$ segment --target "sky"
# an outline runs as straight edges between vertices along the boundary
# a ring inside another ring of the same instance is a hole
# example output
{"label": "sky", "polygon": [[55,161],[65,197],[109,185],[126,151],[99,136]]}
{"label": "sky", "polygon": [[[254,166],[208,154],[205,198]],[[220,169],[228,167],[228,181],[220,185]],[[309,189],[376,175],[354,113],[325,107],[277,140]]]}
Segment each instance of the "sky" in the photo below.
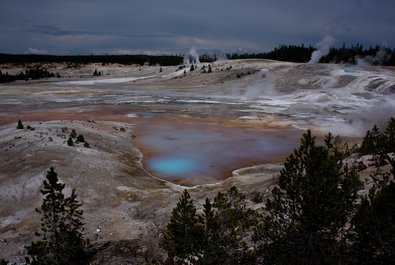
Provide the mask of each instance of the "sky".
{"label": "sky", "polygon": [[281,44],[296,44],[315,45],[326,37],[331,36],[335,46],[350,45],[359,43],[367,47],[375,44],[395,47],[395,0],[233,0],[49,0],[0,0],[0,53],[73,54],[181,54],[195,47],[198,51],[211,50],[222,52],[247,51],[260,52],[269,51]]}

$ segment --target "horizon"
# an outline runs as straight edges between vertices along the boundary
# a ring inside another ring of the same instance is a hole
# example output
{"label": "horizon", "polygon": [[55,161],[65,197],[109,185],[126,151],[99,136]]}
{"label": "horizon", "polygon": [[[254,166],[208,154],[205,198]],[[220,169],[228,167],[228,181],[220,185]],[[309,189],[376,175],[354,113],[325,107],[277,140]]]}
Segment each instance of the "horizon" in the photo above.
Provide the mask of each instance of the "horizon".
{"label": "horizon", "polygon": [[[279,44],[273,48],[269,50],[249,50],[245,49],[231,50],[225,51],[218,49],[195,49],[194,47],[188,50],[183,51],[182,53],[168,52],[163,51],[162,53],[104,53],[95,53],[91,52],[78,54],[60,54],[52,53],[54,54],[46,53],[11,53],[0,51],[0,55],[25,55],[48,56],[86,56],[126,56],[130,55],[153,56],[179,56],[183,57],[187,55],[194,50],[199,55],[206,55],[204,54],[213,55],[240,54],[253,54],[268,53],[279,47],[286,44]],[[330,48],[338,48],[342,47],[349,48],[361,45],[363,49],[366,49],[380,47],[391,50],[395,52],[395,46],[393,47],[385,45],[374,44],[372,45],[365,45],[358,43],[348,44],[344,43],[340,45],[331,45]],[[302,43],[300,44],[287,44],[290,46],[295,46],[299,47],[303,46],[309,48],[311,47],[318,51],[319,45],[306,44]]]}

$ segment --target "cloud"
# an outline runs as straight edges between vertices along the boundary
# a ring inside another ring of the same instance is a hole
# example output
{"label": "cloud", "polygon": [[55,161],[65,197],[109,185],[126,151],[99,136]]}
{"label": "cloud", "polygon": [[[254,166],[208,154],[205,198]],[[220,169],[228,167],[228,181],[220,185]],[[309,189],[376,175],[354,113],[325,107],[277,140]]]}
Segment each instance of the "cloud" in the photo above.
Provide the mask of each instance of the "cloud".
{"label": "cloud", "polygon": [[45,50],[33,48],[28,48],[26,52],[26,53],[31,54],[35,54],[40,55],[45,54],[49,54],[49,52]]}
{"label": "cloud", "polygon": [[70,36],[89,35],[105,35],[105,33],[97,31],[81,30],[69,30],[54,26],[48,25],[36,25],[38,26],[34,26],[29,29],[29,32],[37,34],[40,34],[54,36]]}
{"label": "cloud", "polygon": [[139,54],[150,55],[161,55],[165,54],[165,52],[161,50],[154,50],[146,49],[148,50],[142,49],[130,49],[124,48],[126,49],[118,49],[113,51],[114,54],[125,55]]}

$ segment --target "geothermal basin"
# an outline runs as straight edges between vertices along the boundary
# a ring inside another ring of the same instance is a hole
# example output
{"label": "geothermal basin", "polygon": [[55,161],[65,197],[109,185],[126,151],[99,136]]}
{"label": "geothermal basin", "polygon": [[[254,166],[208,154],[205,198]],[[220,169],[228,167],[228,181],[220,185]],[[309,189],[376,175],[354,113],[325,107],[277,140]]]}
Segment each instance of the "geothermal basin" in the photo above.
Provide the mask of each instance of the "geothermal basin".
{"label": "geothermal basin", "polygon": [[[85,235],[94,243],[135,241],[144,249],[149,249],[152,254],[159,253],[157,242],[182,191],[188,186],[191,197],[201,205],[206,197],[211,198],[234,185],[250,198],[256,190],[267,196],[275,185],[284,160],[299,143],[300,135],[309,128],[321,143],[322,136],[330,132],[355,139],[359,144],[366,131],[376,124],[382,128],[391,116],[395,116],[395,68],[324,64],[300,64],[262,60],[233,60],[212,62],[212,73],[203,73],[201,64],[191,73],[188,67],[179,71],[179,66],[150,66],[89,64],[77,69],[65,64],[44,65],[52,72],[59,72],[62,78],[58,79],[19,81],[0,85],[0,199],[2,203],[0,209],[0,248],[12,263],[23,263],[25,255],[20,252],[29,241],[37,240],[34,235],[40,221],[35,209],[41,205],[40,191],[46,171],[53,165],[61,180],[68,187],[76,189],[84,208]],[[72,129],[83,135],[91,148],[86,148],[80,142],[71,147],[66,143]],[[24,71],[26,66],[0,65],[0,71],[15,74]],[[16,130],[16,124],[20,118],[25,126],[25,130]],[[95,69],[103,73],[102,77],[91,77]],[[34,130],[27,129],[27,125],[33,126]]]}
{"label": "geothermal basin", "polygon": [[[0,125],[13,124],[19,119],[26,121],[41,121],[64,120],[124,122],[132,127],[134,138],[129,140],[142,152],[142,164],[153,176],[181,183],[214,182],[230,177],[233,170],[258,164],[282,162],[299,143],[301,133],[308,128],[321,135],[330,132],[348,137],[358,137],[376,123],[380,124],[395,114],[395,79],[394,68],[365,68],[343,65],[297,64],[264,60],[236,60],[232,61],[220,61],[213,63],[213,73],[207,74],[198,70],[191,72],[177,67],[129,66],[115,66],[87,65],[84,69],[74,70],[62,65],[54,66],[65,78],[3,84],[0,91]],[[81,76],[81,72],[91,73],[96,69],[102,71],[105,77],[95,78],[90,75]],[[202,63],[196,69],[202,69]]]}

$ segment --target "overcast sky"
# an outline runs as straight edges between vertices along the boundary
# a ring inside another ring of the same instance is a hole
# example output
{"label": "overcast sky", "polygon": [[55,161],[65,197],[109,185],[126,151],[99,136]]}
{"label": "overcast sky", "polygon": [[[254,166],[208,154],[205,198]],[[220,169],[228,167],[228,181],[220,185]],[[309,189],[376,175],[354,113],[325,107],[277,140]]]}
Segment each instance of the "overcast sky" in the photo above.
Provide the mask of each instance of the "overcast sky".
{"label": "overcast sky", "polygon": [[0,0],[0,52],[5,53],[95,54],[150,53],[184,53],[194,46],[197,50],[210,49],[229,51],[240,49],[254,51],[267,51],[281,44],[310,44],[314,45],[329,34],[336,40],[335,45],[360,43],[364,45],[385,44],[395,48],[395,0]]}

